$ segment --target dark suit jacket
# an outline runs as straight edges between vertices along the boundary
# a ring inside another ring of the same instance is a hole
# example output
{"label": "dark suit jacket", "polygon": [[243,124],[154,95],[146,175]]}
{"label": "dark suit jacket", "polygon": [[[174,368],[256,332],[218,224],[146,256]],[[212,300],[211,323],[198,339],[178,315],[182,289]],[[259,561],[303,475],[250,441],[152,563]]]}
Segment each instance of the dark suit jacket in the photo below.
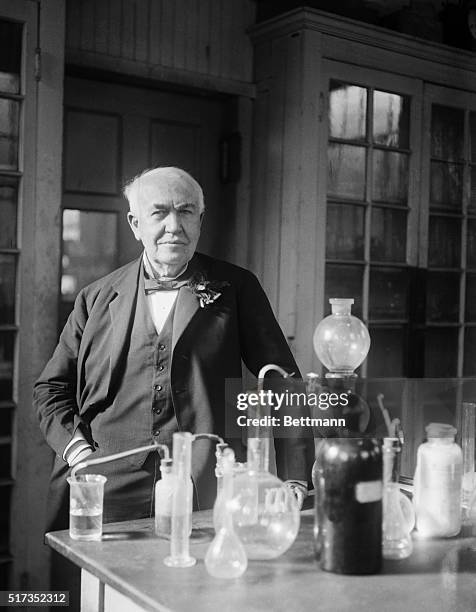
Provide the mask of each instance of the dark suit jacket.
{"label": "dark suit jacket", "polygon": [[[178,426],[182,431],[225,433],[225,404],[224,381],[228,379],[240,379],[242,375],[242,360],[255,376],[266,363],[276,363],[290,372],[298,369],[264,292],[255,276],[245,269],[196,253],[188,265],[193,272],[201,272],[207,280],[229,283],[219,291],[223,294],[213,303],[201,308],[197,297],[189,287],[181,287],[177,299],[173,325],[171,366],[170,370],[172,399]],[[68,469],[61,457],[74,432],[79,426],[92,443],[91,424],[98,412],[109,407],[124,368],[135,305],[141,262],[140,258],[88,286],[80,292],[52,357],[35,385],[34,401],[46,440],[57,455],[52,482],[61,488],[64,497],[64,478]],[[278,472],[282,479],[308,479],[307,453],[309,440],[275,440]],[[194,446],[193,473],[199,492],[213,478],[214,446],[207,441],[201,441]],[[205,494],[200,507],[210,507],[212,501]],[[150,439],[134,438],[137,446],[151,443]],[[120,437],[112,428],[107,436]]]}

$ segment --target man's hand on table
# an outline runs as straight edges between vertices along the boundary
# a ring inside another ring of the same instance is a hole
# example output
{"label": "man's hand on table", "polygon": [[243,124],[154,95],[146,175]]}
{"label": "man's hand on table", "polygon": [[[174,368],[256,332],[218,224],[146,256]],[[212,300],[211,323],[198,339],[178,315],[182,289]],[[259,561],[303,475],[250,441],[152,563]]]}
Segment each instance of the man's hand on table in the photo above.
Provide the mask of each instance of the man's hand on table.
{"label": "man's hand on table", "polygon": [[291,491],[294,495],[298,501],[299,509],[301,509],[306,498],[308,494],[307,484],[303,481],[287,480],[285,484]]}

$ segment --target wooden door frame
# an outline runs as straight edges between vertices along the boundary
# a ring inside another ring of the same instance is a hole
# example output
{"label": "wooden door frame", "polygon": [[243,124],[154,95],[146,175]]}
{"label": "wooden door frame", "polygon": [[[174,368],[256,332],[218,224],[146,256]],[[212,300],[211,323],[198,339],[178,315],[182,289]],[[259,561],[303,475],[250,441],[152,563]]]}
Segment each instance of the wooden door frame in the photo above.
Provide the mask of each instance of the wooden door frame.
{"label": "wooden door frame", "polygon": [[10,586],[15,589],[46,589],[49,583],[48,549],[43,544],[49,474],[51,465],[51,454],[40,432],[37,418],[32,409],[33,384],[51,353],[57,340],[56,325],[57,262],[56,251],[59,247],[59,214],[61,199],[62,107],[64,55],[64,4],[62,0],[42,0],[41,5],[31,0],[8,0],[2,4],[1,16],[26,22],[26,37],[24,51],[25,105],[22,126],[23,138],[21,154],[23,175],[19,216],[19,242],[21,250],[17,287],[19,329],[16,350],[14,391],[17,407],[15,411],[12,462],[15,479],[11,508],[11,535],[10,546],[13,557]]}

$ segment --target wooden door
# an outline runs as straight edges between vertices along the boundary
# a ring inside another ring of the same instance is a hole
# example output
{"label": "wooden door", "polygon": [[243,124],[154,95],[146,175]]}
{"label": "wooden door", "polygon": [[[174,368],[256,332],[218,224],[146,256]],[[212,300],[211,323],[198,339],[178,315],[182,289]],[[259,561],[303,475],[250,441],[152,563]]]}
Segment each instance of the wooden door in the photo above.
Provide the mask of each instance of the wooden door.
{"label": "wooden door", "polygon": [[162,165],[174,165],[187,169],[201,184],[205,193],[206,215],[198,250],[217,256],[225,256],[232,228],[229,222],[233,196],[220,173],[221,151],[224,136],[232,132],[230,98],[193,95],[72,77],[68,77],[65,84],[63,230],[63,255],[61,324],[65,319],[80,288],[113,269],[134,259],[142,250],[135,240],[126,221],[127,204],[121,192],[124,183],[146,168]]}

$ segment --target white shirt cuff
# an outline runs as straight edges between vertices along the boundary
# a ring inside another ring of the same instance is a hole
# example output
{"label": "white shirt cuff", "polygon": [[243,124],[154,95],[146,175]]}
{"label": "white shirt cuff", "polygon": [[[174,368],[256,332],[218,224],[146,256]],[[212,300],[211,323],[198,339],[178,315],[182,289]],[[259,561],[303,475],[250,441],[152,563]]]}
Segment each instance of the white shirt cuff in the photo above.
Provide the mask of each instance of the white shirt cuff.
{"label": "white shirt cuff", "polygon": [[[74,435],[70,441],[66,446],[63,452],[62,458],[70,465],[72,460],[77,456],[77,452],[87,447],[93,450],[92,448],[85,438],[80,429],[77,429]],[[81,442],[85,444],[78,444],[76,448],[70,453],[70,449],[78,442]]]}

